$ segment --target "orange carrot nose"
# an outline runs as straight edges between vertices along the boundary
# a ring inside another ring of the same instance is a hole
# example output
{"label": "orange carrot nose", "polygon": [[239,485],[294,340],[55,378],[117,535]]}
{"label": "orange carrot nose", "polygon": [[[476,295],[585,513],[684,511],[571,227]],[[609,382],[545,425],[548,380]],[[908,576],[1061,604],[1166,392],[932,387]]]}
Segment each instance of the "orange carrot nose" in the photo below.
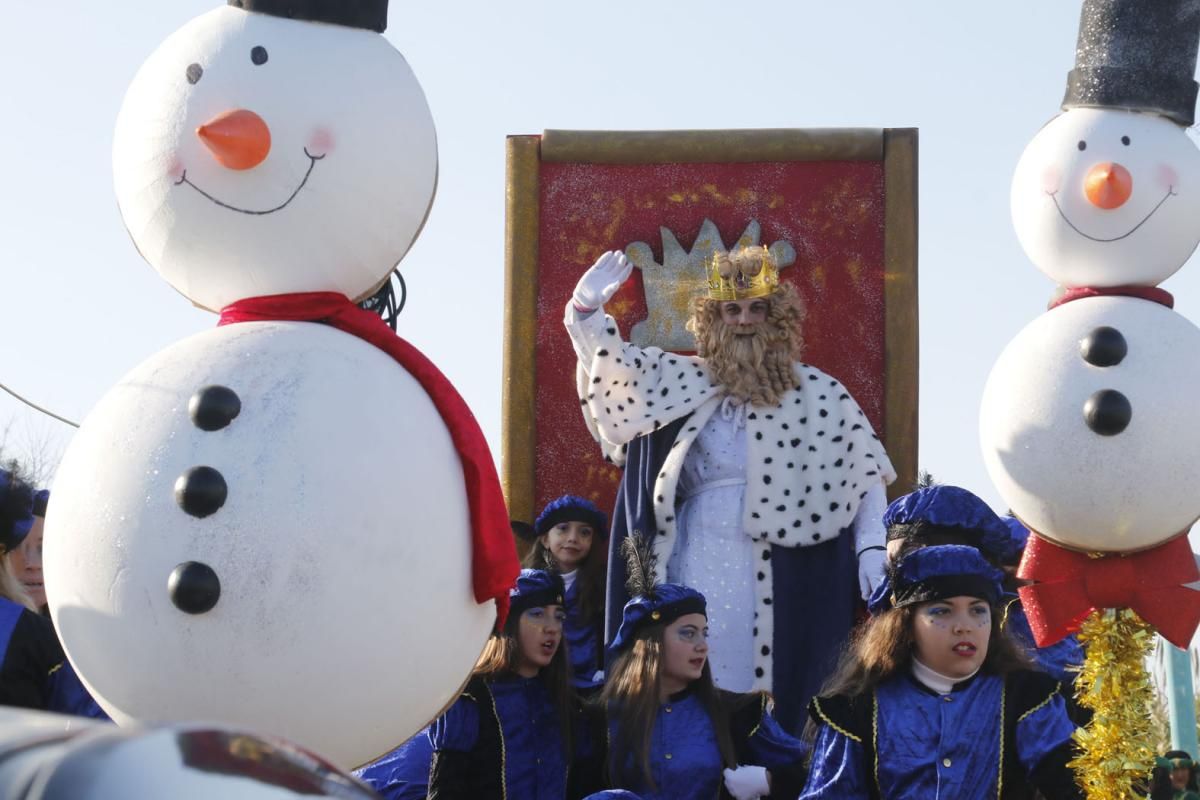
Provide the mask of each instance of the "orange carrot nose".
{"label": "orange carrot nose", "polygon": [[264,120],[254,112],[244,109],[238,109],[221,113],[199,127],[196,133],[220,164],[233,170],[248,170],[260,164],[269,154],[271,143],[270,131]]}
{"label": "orange carrot nose", "polygon": [[1085,178],[1084,185],[1086,196],[1092,204],[1100,208],[1109,210],[1118,208],[1130,198],[1132,191],[1132,178],[1128,170],[1119,164],[1111,162],[1095,164],[1088,172]]}

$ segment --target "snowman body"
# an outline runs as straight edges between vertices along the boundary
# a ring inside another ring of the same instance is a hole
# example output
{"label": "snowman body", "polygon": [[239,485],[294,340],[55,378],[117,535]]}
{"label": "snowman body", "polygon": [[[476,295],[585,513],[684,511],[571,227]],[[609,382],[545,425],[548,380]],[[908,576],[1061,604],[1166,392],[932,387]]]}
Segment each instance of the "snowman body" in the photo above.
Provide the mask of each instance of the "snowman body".
{"label": "snowman body", "polygon": [[[1053,532],[1055,542],[1081,550],[1141,550],[1189,528],[1198,513],[1195,488],[1200,483],[1200,405],[1194,401],[1200,389],[1200,328],[1157,302],[1126,297],[1095,297],[1068,302],[1036,318],[1003,350],[986,383],[981,411],[983,450],[987,467],[1005,501],[1032,530]],[[1127,419],[1114,393],[1127,400]],[[1089,424],[1108,427],[1105,433],[1097,433]]]}
{"label": "snowman body", "polygon": [[1012,186],[1012,213],[1019,240],[1036,265],[1067,291],[1086,288],[1116,295],[1068,300],[1032,322],[1004,350],[986,382],[980,416],[982,450],[989,475],[1012,512],[1040,536],[1069,548],[1091,552],[1129,552],[1156,546],[1187,530],[1200,515],[1200,418],[1194,401],[1200,385],[1200,330],[1165,305],[1143,297],[1185,263],[1200,239],[1200,154],[1179,125],[1154,114],[1095,108],[1073,108],[1051,121],[1033,139],[1019,162]]}
{"label": "snowman body", "polygon": [[[312,323],[243,323],[200,333],[163,350],[126,375],[90,413],[59,470],[45,564],[56,626],[87,686],[117,722],[213,720],[261,729],[311,747],[342,765],[356,765],[393,747],[448,705],[477,657],[495,610],[472,599],[466,501],[460,464],[441,418],[421,386],[380,350],[345,333]],[[219,581],[219,597],[209,611],[190,614],[173,603],[168,578],[179,564],[191,562],[208,566]],[[197,465],[217,470],[228,489],[221,506],[201,517],[183,507],[177,485]],[[217,430],[204,430],[195,421],[205,386],[231,389],[241,401],[239,414]]]}
{"label": "snowman body", "polygon": [[[88,416],[64,458],[47,521],[45,563],[48,600],[67,654],[96,699],[119,722],[209,720],[285,736],[347,768],[365,763],[405,741],[450,703],[467,678],[495,620],[494,604],[477,602],[472,585],[472,535],[464,467],[447,424],[421,384],[387,353],[357,337],[317,322],[240,322],[193,336],[151,357],[123,379]],[[136,75],[118,115],[113,165],[120,211],[140,253],[195,305],[215,310],[248,298],[321,292],[358,300],[382,285],[423,226],[437,183],[436,135],[424,95],[403,57],[373,30],[281,17],[224,6],[195,19],[167,39]]]}

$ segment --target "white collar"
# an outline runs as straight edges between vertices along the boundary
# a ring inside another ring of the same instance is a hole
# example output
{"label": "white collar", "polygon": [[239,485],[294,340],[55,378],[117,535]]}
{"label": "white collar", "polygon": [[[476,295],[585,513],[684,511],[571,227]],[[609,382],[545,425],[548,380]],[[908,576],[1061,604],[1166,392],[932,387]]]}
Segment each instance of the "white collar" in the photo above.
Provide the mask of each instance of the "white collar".
{"label": "white collar", "polygon": [[949,694],[957,684],[972,678],[979,671],[979,667],[969,675],[959,678],[951,678],[935,671],[921,662],[914,655],[911,670],[915,679],[928,688],[939,694]]}
{"label": "white collar", "polygon": [[569,591],[574,583],[578,573],[578,569],[569,572],[561,573],[560,577],[561,577],[564,583],[564,588]]}

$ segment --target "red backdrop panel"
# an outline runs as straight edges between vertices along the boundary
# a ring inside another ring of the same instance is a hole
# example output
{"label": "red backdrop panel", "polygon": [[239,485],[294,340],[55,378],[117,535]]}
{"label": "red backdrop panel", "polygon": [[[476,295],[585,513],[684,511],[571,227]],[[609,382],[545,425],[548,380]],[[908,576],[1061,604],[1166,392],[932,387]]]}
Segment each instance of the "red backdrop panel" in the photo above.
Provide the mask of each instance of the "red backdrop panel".
{"label": "red backdrop panel", "polygon": [[[611,510],[620,470],[605,464],[584,423],[575,388],[575,355],[562,323],[564,308],[579,277],[604,250],[620,250],[636,240],[648,243],[662,263],[661,225],[671,230],[684,248],[690,250],[705,217],[714,221],[727,247],[736,241],[753,218],[761,223],[763,244],[788,240],[797,251],[796,263],[781,272],[781,279],[795,284],[805,305],[805,359],[843,381],[860,404],[878,433],[882,429],[884,414],[884,183],[882,162],[797,162],[714,164],[603,165],[541,163],[536,362],[536,509],[563,493],[586,495],[606,511]],[[647,316],[640,269],[605,308],[616,318],[626,340],[633,325]]]}

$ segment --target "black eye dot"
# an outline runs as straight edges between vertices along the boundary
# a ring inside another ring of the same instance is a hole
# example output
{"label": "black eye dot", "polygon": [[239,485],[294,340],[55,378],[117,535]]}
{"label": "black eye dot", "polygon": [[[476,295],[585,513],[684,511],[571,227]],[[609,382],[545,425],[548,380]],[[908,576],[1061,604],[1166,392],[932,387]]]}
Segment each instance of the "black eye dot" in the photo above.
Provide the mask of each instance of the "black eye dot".
{"label": "black eye dot", "polygon": [[189,83],[194,85],[199,81],[203,74],[203,68],[197,63],[191,63],[186,70],[186,77]]}
{"label": "black eye dot", "polygon": [[1085,140],[1080,140],[1077,146],[1080,151],[1086,150],[1087,144]]}
{"label": "black eye dot", "polygon": [[261,46],[254,46],[251,51],[251,60],[256,65],[261,65],[267,62],[268,58],[267,50]]}
{"label": "black eye dot", "polygon": [[1122,144],[1127,146],[1130,145],[1131,141],[1129,136],[1122,136],[1121,139]]}

